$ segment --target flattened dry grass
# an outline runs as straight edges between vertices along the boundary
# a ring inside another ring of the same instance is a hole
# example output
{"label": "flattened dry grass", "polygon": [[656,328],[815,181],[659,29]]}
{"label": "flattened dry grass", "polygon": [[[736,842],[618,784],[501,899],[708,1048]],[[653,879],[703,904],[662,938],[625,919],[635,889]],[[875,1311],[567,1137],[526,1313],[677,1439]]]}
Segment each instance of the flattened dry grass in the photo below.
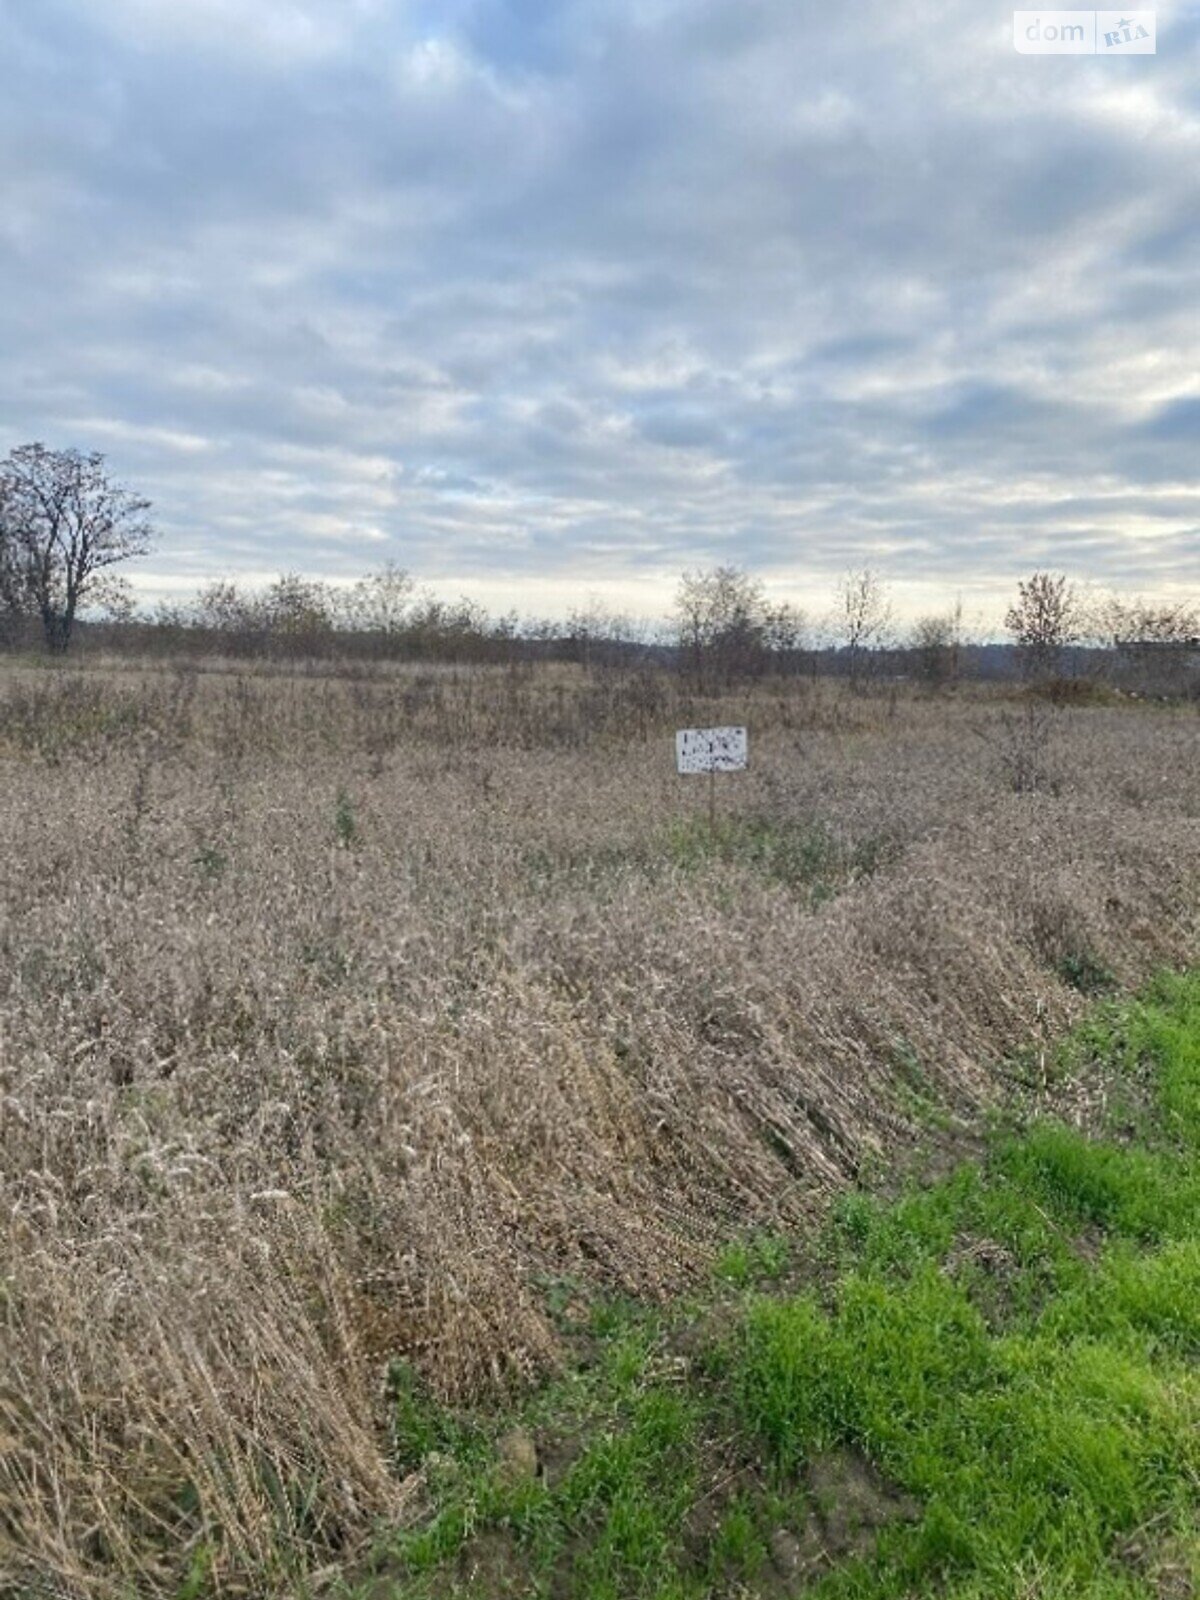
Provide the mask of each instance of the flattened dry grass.
{"label": "flattened dry grass", "polygon": [[[561,1333],[541,1287],[548,1278],[654,1299],[696,1282],[731,1233],[799,1222],[858,1176],[915,1148],[964,1136],[1013,1088],[1007,1063],[1022,1049],[1031,1086],[1041,1084],[1050,1040],[1081,1012],[1085,973],[1123,987],[1196,956],[1200,830],[1195,715],[1107,708],[1055,712],[1056,792],[1012,793],[994,748],[991,702],[842,701],[827,685],[768,686],[720,703],[688,702],[664,680],[578,681],[565,674],[403,674],[360,679],[145,672],[18,673],[0,687],[0,1263],[3,1285],[1,1512],[5,1571],[83,1593],[173,1593],[194,1556],[225,1589],[287,1593],[294,1568],[350,1550],[377,1518],[405,1519],[414,1490],[392,1460],[383,1373],[399,1357],[443,1396],[513,1387],[559,1360]],[[722,719],[750,723],[754,770],[723,785],[716,837],[703,824],[704,794],[672,773],[672,727]]]}

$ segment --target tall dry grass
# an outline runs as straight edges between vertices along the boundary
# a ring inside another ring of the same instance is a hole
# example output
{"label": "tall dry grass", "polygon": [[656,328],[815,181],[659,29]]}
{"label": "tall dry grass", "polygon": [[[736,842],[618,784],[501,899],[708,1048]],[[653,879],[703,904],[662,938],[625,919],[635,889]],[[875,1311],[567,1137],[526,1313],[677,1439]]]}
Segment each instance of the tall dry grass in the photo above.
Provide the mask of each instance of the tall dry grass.
{"label": "tall dry grass", "polygon": [[[685,1284],[733,1228],[802,1218],[833,1189],[956,1121],[967,1127],[1007,1090],[1013,1052],[1043,1047],[1096,989],[1196,958],[1200,877],[1200,727],[1194,712],[1099,706],[1037,713],[1004,698],[845,697],[825,683],[794,683],[700,704],[655,674],[587,680],[562,671],[332,675],[160,671],[7,671],[0,695],[0,1591],[70,1595],[174,1594],[190,1569],[229,1593],[292,1593],[299,1570],[339,1560],[381,1519],[403,1518],[413,1490],[389,1458],[388,1363],[409,1361],[443,1393],[518,1382],[556,1359],[547,1277],[658,1296]],[[704,787],[674,776],[671,733],[677,722],[748,721],[754,768],[722,783],[717,836],[703,823]]]}

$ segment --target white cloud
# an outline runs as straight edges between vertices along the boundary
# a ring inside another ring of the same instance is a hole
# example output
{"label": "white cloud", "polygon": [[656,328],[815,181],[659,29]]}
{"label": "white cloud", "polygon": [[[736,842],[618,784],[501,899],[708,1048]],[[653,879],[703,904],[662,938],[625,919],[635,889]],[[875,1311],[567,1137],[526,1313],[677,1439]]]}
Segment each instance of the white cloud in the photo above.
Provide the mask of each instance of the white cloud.
{"label": "white cloud", "polygon": [[360,0],[258,0],[249,5],[242,0],[106,0],[100,11],[105,24],[123,43],[140,50],[202,49],[220,54],[252,57],[260,65],[293,67],[324,58],[351,39],[355,26],[379,10],[377,6]]}
{"label": "white cloud", "polygon": [[1101,63],[1016,56],[994,17],[961,0],[913,10],[875,4],[818,13],[791,0],[569,1],[545,8],[488,0],[399,5],[341,0],[270,0],[248,11],[229,0],[46,1],[14,24],[0,68],[0,171],[10,201],[0,223],[0,448],[34,437],[107,449],[121,475],[152,495],[164,535],[157,576],[301,566],[338,577],[388,554],[452,586],[551,597],[594,587],[636,609],[668,602],[675,571],[704,560],[744,560],[802,600],[853,560],[881,559],[909,598],[958,587],[993,596],[1036,559],[1147,588],[1200,583],[1194,440],[1200,261],[1199,101],[1187,66],[1199,29],[1182,7],[1164,20],[1158,57]]}

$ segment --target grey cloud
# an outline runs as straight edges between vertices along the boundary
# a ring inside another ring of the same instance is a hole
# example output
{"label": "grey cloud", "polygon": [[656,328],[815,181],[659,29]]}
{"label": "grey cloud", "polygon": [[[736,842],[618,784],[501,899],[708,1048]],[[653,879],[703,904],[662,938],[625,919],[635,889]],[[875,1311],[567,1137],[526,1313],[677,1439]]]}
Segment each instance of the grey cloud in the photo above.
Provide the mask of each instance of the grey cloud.
{"label": "grey cloud", "polygon": [[154,498],[164,536],[159,573],[298,565],[340,574],[388,555],[458,580],[557,573],[619,580],[709,559],[740,559],[802,589],[850,560],[875,559],[899,579],[1009,575],[1058,552],[1095,577],[1182,586],[1200,581],[1195,511],[1200,220],[1200,102],[1191,73],[1195,19],[1165,17],[1157,58],[1091,64],[1019,57],[967,0],[925,16],[876,3],[839,13],[792,1],[461,0],[437,5],[264,0],[240,39],[231,0],[180,0],[173,8],[47,0],[12,6],[0,85],[0,447],[34,437],[98,447]]}
{"label": "grey cloud", "polygon": [[1190,444],[1194,449],[1200,446],[1200,394],[1165,403],[1145,425],[1143,431],[1151,437],[1171,443]]}

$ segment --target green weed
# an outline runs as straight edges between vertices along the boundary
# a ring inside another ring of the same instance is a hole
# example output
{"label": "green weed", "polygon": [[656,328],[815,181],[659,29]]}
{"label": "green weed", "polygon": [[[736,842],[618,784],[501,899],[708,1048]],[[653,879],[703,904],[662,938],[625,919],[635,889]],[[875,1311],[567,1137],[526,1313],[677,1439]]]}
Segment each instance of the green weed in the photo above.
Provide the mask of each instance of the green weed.
{"label": "green weed", "polygon": [[752,1283],[778,1279],[786,1272],[791,1256],[791,1244],[784,1235],[770,1233],[757,1233],[732,1243],[724,1249],[718,1257],[715,1270],[718,1278],[738,1287],[744,1287]]}
{"label": "green weed", "polygon": [[871,875],[891,858],[892,850],[887,840],[871,837],[856,841],[845,840],[824,824],[758,815],[719,818],[711,827],[706,818],[695,816],[677,820],[664,832],[663,847],[668,862],[685,872],[697,871],[715,862],[742,867],[794,890],[806,890],[818,902],[854,880]]}
{"label": "green weed", "polygon": [[339,790],[336,799],[334,822],[335,835],[338,846],[343,849],[351,849],[358,840],[359,831],[352,800],[345,790]]}

